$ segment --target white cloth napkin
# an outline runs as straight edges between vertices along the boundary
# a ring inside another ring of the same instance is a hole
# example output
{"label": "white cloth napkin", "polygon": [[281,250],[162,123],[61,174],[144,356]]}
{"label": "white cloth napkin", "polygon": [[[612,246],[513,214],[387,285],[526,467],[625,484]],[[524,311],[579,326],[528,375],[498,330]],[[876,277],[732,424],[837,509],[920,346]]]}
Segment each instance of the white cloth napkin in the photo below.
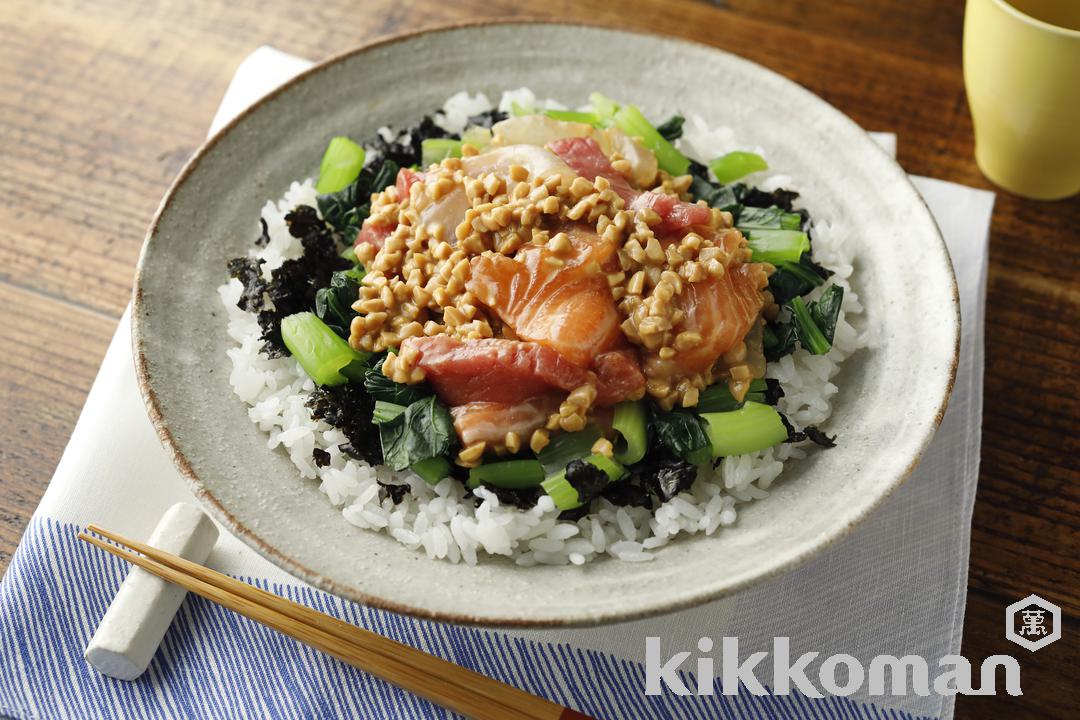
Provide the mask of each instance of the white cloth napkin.
{"label": "white cloth napkin", "polygon": [[[938,434],[915,474],[853,534],[795,571],[724,600],[667,616],[590,630],[507,632],[453,628],[353,606],[305,587],[224,532],[207,564],[268,587],[602,717],[714,717],[724,712],[740,716],[829,717],[838,716],[952,717],[952,698],[924,697],[758,698],[742,693],[737,699],[644,698],[642,666],[646,636],[662,637],[665,659],[678,650],[694,650],[699,637],[739,636],[741,657],[771,648],[774,636],[791,637],[791,652],[848,653],[867,665],[872,656],[918,654],[931,661],[959,651],[966,591],[971,512],[978,472],[983,374],[983,323],[988,230],[994,194],[917,176],[914,182],[927,201],[947,241],[959,282],[963,324],[960,365],[954,394]],[[131,359],[129,317],[124,314],[67,449],[0,588],[0,711],[17,717],[120,716],[222,715],[444,717],[438,709],[258,630],[190,597],[146,676],[132,685],[110,680],[86,670],[80,652],[123,574],[123,567],[77,547],[72,529],[92,521],[136,537],[146,537],[167,507],[192,496],[159,443],[139,397]],[[211,126],[211,134],[247,105],[308,66],[309,62],[263,47],[242,61]],[[895,153],[895,136],[883,135],[879,140]],[[757,677],[771,687],[771,672],[763,667]],[[97,587],[84,588],[88,575],[98,577]],[[301,674],[318,667],[310,683]]]}

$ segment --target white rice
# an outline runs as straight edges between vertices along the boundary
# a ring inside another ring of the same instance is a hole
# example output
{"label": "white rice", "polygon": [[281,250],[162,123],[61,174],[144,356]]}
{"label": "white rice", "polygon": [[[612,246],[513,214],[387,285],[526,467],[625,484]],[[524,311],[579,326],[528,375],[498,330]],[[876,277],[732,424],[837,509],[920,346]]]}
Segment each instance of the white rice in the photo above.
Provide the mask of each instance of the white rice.
{"label": "white rice", "polygon": [[[716,470],[702,468],[693,486],[657,508],[617,507],[603,499],[596,500],[592,513],[575,522],[560,522],[551,498],[543,495],[536,506],[527,510],[501,505],[494,495],[480,487],[475,493],[481,504],[465,498],[465,487],[448,477],[433,487],[409,472],[397,473],[344,456],[337,446],[347,441],[341,431],[313,418],[304,404],[315,385],[292,358],[270,359],[261,353],[261,330],[254,316],[235,307],[243,287],[232,279],[218,290],[228,314],[228,332],[236,344],[227,351],[232,364],[230,382],[237,396],[249,406],[249,419],[267,434],[267,448],[286,452],[304,479],[317,480],[328,501],[340,509],[345,520],[359,527],[385,532],[410,549],[453,562],[477,563],[486,555],[508,555],[519,565],[587,563],[605,554],[629,562],[651,561],[654,551],[681,534],[714,533],[735,523],[739,504],[765,498],[788,460],[805,457],[803,446],[786,444],[748,455],[725,458]],[[832,280],[844,287],[845,293],[832,349],[825,356],[813,356],[801,348],[767,367],[767,376],[781,381],[785,394],[778,407],[798,427],[823,424],[829,418],[837,388],[831,381],[844,359],[864,344],[864,337],[847,321],[863,310],[848,281],[852,272],[852,241],[846,229],[814,215],[814,259],[835,272]],[[317,205],[313,181],[294,182],[279,202],[267,202],[262,211],[271,240],[265,248],[253,248],[250,255],[264,259],[266,276],[286,259],[301,255],[300,242],[289,234],[283,216],[298,204]],[[736,149],[752,149],[768,157],[762,149],[740,147],[731,128],[710,128],[701,117],[689,115],[678,147],[695,158],[708,159]],[[482,94],[471,96],[463,92],[449,98],[436,120],[449,131],[461,132],[469,117],[490,109],[493,104]],[[513,102],[526,107],[564,107],[554,101],[539,100],[526,87],[504,93],[497,107],[508,110]],[[380,501],[378,481],[408,482],[412,490],[397,506],[388,498]],[[786,175],[751,179],[762,188],[798,187],[797,182]],[[311,456],[316,447],[330,453],[329,466],[317,468]]]}

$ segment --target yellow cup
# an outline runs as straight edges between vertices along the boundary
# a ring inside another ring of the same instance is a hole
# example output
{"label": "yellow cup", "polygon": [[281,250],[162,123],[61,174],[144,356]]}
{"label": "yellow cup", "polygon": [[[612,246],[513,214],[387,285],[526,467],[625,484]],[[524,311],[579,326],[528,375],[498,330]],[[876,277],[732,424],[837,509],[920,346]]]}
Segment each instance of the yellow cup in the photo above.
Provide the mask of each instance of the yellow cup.
{"label": "yellow cup", "polygon": [[964,32],[963,65],[966,90],[974,124],[976,162],[985,176],[1001,188],[1024,197],[1048,200],[1064,198],[1080,192],[1080,0],[967,0]]}

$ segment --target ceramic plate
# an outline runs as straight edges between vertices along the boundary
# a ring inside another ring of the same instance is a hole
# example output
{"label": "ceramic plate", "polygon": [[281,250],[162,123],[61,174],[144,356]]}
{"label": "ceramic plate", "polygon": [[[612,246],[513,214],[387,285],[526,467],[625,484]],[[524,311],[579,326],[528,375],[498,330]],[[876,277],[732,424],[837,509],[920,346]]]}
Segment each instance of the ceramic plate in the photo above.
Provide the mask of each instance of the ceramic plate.
{"label": "ceramic plate", "polygon": [[[789,80],[736,56],[683,41],[603,29],[546,24],[487,24],[420,33],[362,48],[317,66],[255,105],[208,142],[186,166],[162,202],[144,245],[135,288],[133,335],[138,374],[151,417],[177,464],[209,511],[250,546],[299,578],[341,596],[383,608],[451,621],[514,625],[589,624],[664,612],[716,598],[796,566],[848,532],[909,475],[940,421],[954,378],[959,328],[958,307],[950,261],[935,222],[903,171],[848,117]],[[737,525],[711,536],[682,537],[659,550],[650,563],[623,563],[607,557],[585,566],[519,568],[506,559],[489,559],[474,567],[429,559],[382,534],[351,527],[311,482],[302,480],[284,452],[272,451],[229,387],[226,324],[216,289],[226,278],[225,262],[248,251],[261,205],[281,196],[292,180],[314,175],[327,140],[337,134],[368,137],[381,125],[401,125],[440,105],[460,88],[497,97],[501,90],[522,86],[574,106],[595,89],[639,105],[655,119],[676,110],[701,113],[714,126],[732,126],[744,146],[767,148],[772,166],[800,179],[799,188],[813,213],[856,228],[858,241],[854,286],[866,308],[861,323],[872,330],[871,345],[848,360],[837,382],[841,389],[828,428],[841,438],[838,447],[789,464],[767,499],[740,507]]]}

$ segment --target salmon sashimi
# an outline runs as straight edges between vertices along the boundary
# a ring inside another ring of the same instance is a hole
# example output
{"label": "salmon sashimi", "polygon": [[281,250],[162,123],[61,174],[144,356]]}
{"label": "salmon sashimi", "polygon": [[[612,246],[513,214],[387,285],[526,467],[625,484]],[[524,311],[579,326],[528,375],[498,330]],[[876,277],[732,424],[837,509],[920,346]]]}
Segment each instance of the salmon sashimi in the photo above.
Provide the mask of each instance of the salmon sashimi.
{"label": "salmon sashimi", "polygon": [[639,211],[649,208],[655,211],[662,221],[651,229],[659,236],[674,234],[695,226],[709,226],[712,212],[708,207],[682,201],[676,197],[650,191],[642,192],[633,189],[626,178],[615,170],[597,142],[591,138],[572,137],[554,141],[549,144],[549,148],[580,175],[591,181],[600,176],[606,178],[615,192],[622,197],[630,210]]}
{"label": "salmon sashimi", "polygon": [[558,353],[540,344],[503,339],[460,340],[441,335],[428,337],[411,337],[402,341],[402,349],[415,348],[421,355],[416,365],[423,370],[428,381],[442,400],[452,407],[477,402],[513,404],[553,391],[569,391],[594,380],[594,374],[572,363]]}
{"label": "salmon sashimi", "polygon": [[518,337],[539,343],[556,351],[571,362],[589,368],[597,354],[616,347],[624,339],[620,327],[621,320],[605,276],[598,269],[591,274],[586,266],[556,268],[545,262],[549,250],[533,246],[523,251],[519,260],[500,255],[485,255],[474,258],[471,263],[471,276],[465,285],[482,303],[496,312]]}
{"label": "salmon sashimi", "polygon": [[680,330],[697,332],[703,340],[696,347],[681,351],[675,358],[676,364],[687,373],[706,373],[720,357],[740,343],[758,320],[764,301],[762,290],[768,281],[764,266],[760,264],[749,263],[732,266],[723,276],[685,285],[677,305],[686,315]]}
{"label": "salmon sashimi", "polygon": [[558,411],[561,400],[560,395],[548,393],[511,404],[488,402],[472,402],[450,408],[454,426],[463,447],[482,442],[495,446],[503,444],[508,433],[514,432],[521,438],[529,438],[535,430],[544,427],[550,415]]}

